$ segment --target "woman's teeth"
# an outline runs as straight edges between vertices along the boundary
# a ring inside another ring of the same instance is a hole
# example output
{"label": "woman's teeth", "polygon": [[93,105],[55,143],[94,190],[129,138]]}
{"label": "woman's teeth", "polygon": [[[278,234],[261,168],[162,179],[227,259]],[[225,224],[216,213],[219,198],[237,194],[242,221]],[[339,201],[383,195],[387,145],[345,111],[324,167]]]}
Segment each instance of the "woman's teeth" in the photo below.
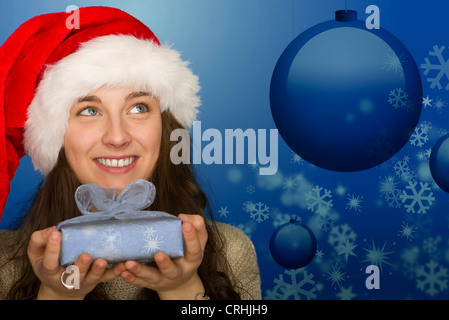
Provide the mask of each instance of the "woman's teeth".
{"label": "woman's teeth", "polygon": [[117,159],[113,159],[99,158],[95,159],[101,164],[107,167],[115,167],[119,168],[128,166],[135,161],[135,157],[128,157],[130,158]]}

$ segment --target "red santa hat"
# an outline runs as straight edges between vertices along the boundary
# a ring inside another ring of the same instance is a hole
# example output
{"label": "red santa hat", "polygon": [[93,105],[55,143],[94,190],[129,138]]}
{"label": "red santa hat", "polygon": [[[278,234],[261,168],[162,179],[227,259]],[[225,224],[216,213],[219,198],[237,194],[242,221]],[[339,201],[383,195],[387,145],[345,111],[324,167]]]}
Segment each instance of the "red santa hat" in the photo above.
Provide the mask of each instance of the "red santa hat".
{"label": "red santa hat", "polygon": [[161,112],[168,111],[185,127],[189,128],[195,119],[200,102],[198,95],[199,87],[198,79],[188,67],[188,63],[182,60],[179,53],[168,46],[162,45],[150,29],[134,17],[118,9],[106,7],[88,7],[78,9],[79,28],[74,28],[68,23],[72,13],[52,13],[35,17],[21,25],[6,41],[0,48],[0,110],[0,145],[0,218],[10,189],[10,184],[22,156],[28,153],[36,170],[41,171],[45,175],[55,166],[63,141],[71,107],[78,99],[103,86],[133,87],[139,90],[149,91],[160,100]]}

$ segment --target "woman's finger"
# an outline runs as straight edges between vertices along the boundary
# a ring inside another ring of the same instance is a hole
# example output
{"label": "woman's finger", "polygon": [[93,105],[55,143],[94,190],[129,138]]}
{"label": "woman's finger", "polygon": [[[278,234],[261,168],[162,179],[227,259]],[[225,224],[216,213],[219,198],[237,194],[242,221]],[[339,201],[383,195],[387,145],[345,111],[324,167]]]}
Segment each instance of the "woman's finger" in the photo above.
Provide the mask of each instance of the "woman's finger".
{"label": "woman's finger", "polygon": [[47,244],[45,248],[43,260],[42,261],[43,271],[50,275],[54,274],[59,273],[60,269],[59,258],[60,249],[61,233],[55,230],[50,232]]}
{"label": "woman's finger", "polygon": [[54,230],[55,230],[55,227],[51,227],[46,229],[37,231],[32,233],[27,249],[28,257],[29,257],[31,264],[32,262],[33,266],[38,258],[43,256],[45,251],[45,248],[47,244],[50,233]]}
{"label": "woman's finger", "polygon": [[206,226],[205,222],[202,216],[198,215],[179,214],[178,217],[183,220],[184,223],[188,222],[192,223],[194,227],[198,234],[198,237],[203,248],[205,247],[208,237]]}
{"label": "woman's finger", "polygon": [[96,285],[100,280],[104,274],[107,268],[107,264],[106,260],[102,259],[99,259],[95,260],[86,276],[84,280],[84,282],[87,286],[92,285]]}
{"label": "woman's finger", "polygon": [[126,272],[122,273],[122,277],[128,282],[140,286],[147,283],[152,284],[156,283],[160,278],[159,272],[157,268],[147,266],[142,264],[135,261],[125,261]]}
{"label": "woman's finger", "polygon": [[172,280],[179,276],[180,272],[180,270],[176,264],[171,260],[169,256],[162,252],[158,252],[154,257],[154,261],[155,261],[161,274],[162,275],[168,279]]}
{"label": "woman's finger", "polygon": [[92,259],[90,255],[86,253],[84,253],[80,255],[76,261],[75,264],[79,269],[79,270],[80,281],[84,281],[83,280],[87,274],[88,271],[91,263],[92,261]]}
{"label": "woman's finger", "polygon": [[199,239],[196,231],[192,223],[187,222],[182,224],[182,231],[184,236],[185,246],[185,254],[184,259],[188,262],[193,262],[197,263],[202,261],[203,249]]}

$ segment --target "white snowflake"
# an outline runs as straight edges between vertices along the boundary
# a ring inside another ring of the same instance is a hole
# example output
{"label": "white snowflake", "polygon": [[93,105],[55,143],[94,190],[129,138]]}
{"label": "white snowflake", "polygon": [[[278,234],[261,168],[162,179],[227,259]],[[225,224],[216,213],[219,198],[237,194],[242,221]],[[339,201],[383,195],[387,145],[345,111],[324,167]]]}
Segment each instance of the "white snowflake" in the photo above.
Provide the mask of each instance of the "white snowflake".
{"label": "white snowflake", "polygon": [[389,96],[388,102],[396,109],[403,108],[407,106],[408,98],[408,96],[401,87],[390,91]]}
{"label": "white snowflake", "polygon": [[401,208],[402,206],[401,197],[400,197],[402,193],[401,194],[401,190],[395,190],[392,192],[388,192],[390,193],[385,194],[385,198],[390,208]]}
{"label": "white snowflake", "polygon": [[[398,74],[402,74],[403,70],[402,64],[408,61],[408,55],[401,54],[401,56],[400,57],[396,55],[396,54],[393,50],[389,49],[389,53],[386,54],[387,58],[385,62],[383,63],[386,65],[386,71],[393,71],[393,72]],[[382,69],[385,69],[385,67],[382,67]]]}
{"label": "white snowflake", "polygon": [[[431,296],[433,296],[438,293],[448,288],[448,270],[433,260],[432,260],[423,266],[418,267],[416,271],[416,287],[420,290]],[[437,271],[437,266],[439,268]]]}
{"label": "white snowflake", "polygon": [[153,237],[155,235],[156,231],[153,227],[150,227],[146,226],[146,229],[144,233],[144,237]]}
{"label": "white snowflake", "polygon": [[249,213],[250,212],[253,210],[255,210],[255,205],[252,201],[248,200],[244,202],[242,206],[244,211]]}
{"label": "white snowflake", "polygon": [[366,259],[361,261],[362,262],[367,262],[370,264],[379,266],[379,267],[382,273],[383,266],[384,264],[386,265],[390,265],[391,267],[391,263],[387,261],[389,255],[393,253],[393,251],[386,251],[388,250],[386,247],[387,242],[384,242],[382,249],[380,246],[376,246],[373,239],[372,243],[372,247],[370,248],[362,248],[367,252],[366,255]]}
{"label": "white snowflake", "polygon": [[408,162],[399,160],[399,161],[396,162],[393,168],[397,176],[401,177],[405,174],[408,174],[410,170],[409,167]]}
{"label": "white snowflake", "polygon": [[[435,199],[431,190],[428,186],[427,181],[426,183],[420,182],[420,187],[419,192],[416,188],[417,182],[409,181],[406,189],[411,190],[411,194],[408,194],[406,190],[403,190],[403,194],[399,196],[402,200],[402,204],[409,200],[412,201],[408,204],[403,205],[407,210],[408,213],[421,213],[425,214],[432,204]],[[418,205],[418,211],[414,210],[416,205]],[[424,206],[424,203],[429,204]]]}
{"label": "white snowflake", "polygon": [[434,99],[430,99],[428,94],[427,97],[423,97],[423,99],[422,103],[424,107],[425,108],[429,106],[430,107],[432,106],[431,103],[433,100]]}
{"label": "white snowflake", "polygon": [[385,177],[379,184],[379,192],[382,194],[386,195],[394,192],[397,190],[396,186],[397,186],[399,182],[396,181],[394,176],[387,176],[389,177]]}
{"label": "white snowflake", "polygon": [[296,179],[291,177],[289,177],[285,179],[283,183],[284,185],[283,189],[285,189],[290,190],[288,191],[294,190],[297,185],[295,182]]}
{"label": "white snowflake", "polygon": [[361,202],[363,202],[363,196],[357,196],[357,197],[353,195],[348,195],[348,202],[346,205],[346,209],[352,210],[350,209],[352,209],[359,212],[361,211]]}
{"label": "white snowflake", "polygon": [[220,207],[220,210],[219,208],[218,212],[220,215],[220,217],[227,217],[227,214],[231,212],[227,210],[227,206],[225,207]]}
{"label": "white snowflake", "polygon": [[433,106],[433,108],[437,110],[440,114],[447,105],[447,102],[443,100],[439,97],[437,97],[437,99]]}
{"label": "white snowflake", "polygon": [[[290,297],[294,300],[300,300],[303,295],[307,300],[316,299],[315,290],[316,292],[315,282],[313,279],[314,275],[300,269],[292,269],[290,270],[285,270],[284,273],[291,278],[289,283],[284,280],[284,274],[280,274],[279,277],[273,280],[276,285],[272,290],[267,290],[267,294],[266,298],[274,300],[288,300]],[[303,273],[303,278],[299,281],[298,276]]]}
{"label": "white snowflake", "polygon": [[148,253],[154,253],[161,249],[159,247],[162,242],[162,240],[161,242],[162,237],[155,235],[152,236],[147,234],[144,238],[144,246],[142,251]]}
{"label": "white snowflake", "polygon": [[[443,51],[445,50],[445,46],[443,45],[439,48],[436,44],[433,48],[433,51],[429,51],[429,56],[436,57],[438,61],[437,64],[432,64],[429,59],[430,58],[425,57],[425,64],[421,64],[421,68],[424,69],[423,75],[427,76],[431,70],[437,70],[435,77],[428,77],[426,81],[431,83],[430,88],[433,89],[436,87],[441,90],[442,89],[442,85],[441,81],[444,75],[449,81],[449,59],[446,61],[443,55]],[[449,90],[449,82],[444,89]]]}
{"label": "white snowflake", "polygon": [[255,193],[256,189],[255,186],[251,185],[250,185],[246,187],[246,192],[251,195]]}
{"label": "white snowflake", "polygon": [[349,255],[353,256],[357,256],[356,255],[353,250],[357,247],[357,245],[347,239],[345,243],[339,243],[335,249],[336,249],[338,255],[344,255],[347,262]]}
{"label": "white snowflake", "polygon": [[401,238],[405,237],[407,240],[411,241],[413,237],[413,233],[416,231],[417,227],[413,226],[414,225],[409,226],[408,223],[404,222],[403,223],[401,226],[401,229],[398,235],[399,236],[400,234]]}
{"label": "white snowflake", "polygon": [[249,213],[251,218],[260,223],[261,222],[269,218],[269,207],[262,203],[263,202],[258,202],[252,209]]}
{"label": "white snowflake", "polygon": [[122,242],[121,235],[120,231],[116,230],[112,228],[107,228],[102,234],[102,243],[104,248],[108,250],[115,250],[121,243]]}
{"label": "white snowflake", "polygon": [[325,214],[333,205],[332,195],[330,190],[324,189],[324,193],[322,194],[323,187],[317,186],[310,191],[305,195],[307,205],[307,209],[320,214]]}
{"label": "white snowflake", "polygon": [[421,147],[427,142],[429,138],[428,139],[427,131],[422,128],[423,127],[417,126],[419,127],[416,127],[410,139],[410,143],[415,146]]}
{"label": "white snowflake", "polygon": [[337,226],[333,227],[329,234],[328,239],[329,244],[334,247],[336,247],[340,244],[344,244],[348,241],[350,241],[355,242],[356,240],[357,235],[348,224],[344,224]]}
{"label": "white snowflake", "polygon": [[340,265],[336,265],[334,266],[333,266],[331,271],[327,273],[330,276],[326,279],[329,280],[331,280],[331,286],[333,287],[337,286],[340,287],[340,281],[345,281],[346,276],[346,273],[341,271],[341,267]]}

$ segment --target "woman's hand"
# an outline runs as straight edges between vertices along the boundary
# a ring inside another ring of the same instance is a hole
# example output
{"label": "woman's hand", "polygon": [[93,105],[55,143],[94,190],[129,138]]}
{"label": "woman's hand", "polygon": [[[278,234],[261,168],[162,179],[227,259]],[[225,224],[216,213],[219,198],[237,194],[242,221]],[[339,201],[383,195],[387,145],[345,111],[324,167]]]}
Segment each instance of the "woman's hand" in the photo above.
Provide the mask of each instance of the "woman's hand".
{"label": "woman's hand", "polygon": [[133,261],[128,261],[125,263],[126,271],[121,273],[121,277],[127,282],[139,286],[154,290],[158,293],[160,300],[167,300],[174,299],[178,300],[189,299],[193,299],[197,293],[204,292],[204,287],[198,275],[197,270],[201,263],[203,258],[203,253],[208,237],[204,220],[200,215],[193,215],[179,214],[178,217],[183,220],[182,228],[185,244],[185,257],[172,260],[163,252],[158,252],[154,257],[157,267],[152,267]]}
{"label": "woman's hand", "polygon": [[64,286],[61,281],[61,275],[67,269],[59,264],[59,259],[61,236],[60,232],[56,231],[56,227],[51,227],[46,229],[34,232],[31,237],[27,250],[28,256],[34,271],[41,283],[37,299],[56,299],[60,300],[67,299],[84,299],[85,295],[92,291],[98,283],[108,281],[117,277],[124,269],[124,263],[118,264],[111,269],[107,269],[107,262],[101,258],[92,263],[92,259],[90,255],[86,253],[79,256],[75,264],[79,269],[80,283],[79,289],[69,289]]}

